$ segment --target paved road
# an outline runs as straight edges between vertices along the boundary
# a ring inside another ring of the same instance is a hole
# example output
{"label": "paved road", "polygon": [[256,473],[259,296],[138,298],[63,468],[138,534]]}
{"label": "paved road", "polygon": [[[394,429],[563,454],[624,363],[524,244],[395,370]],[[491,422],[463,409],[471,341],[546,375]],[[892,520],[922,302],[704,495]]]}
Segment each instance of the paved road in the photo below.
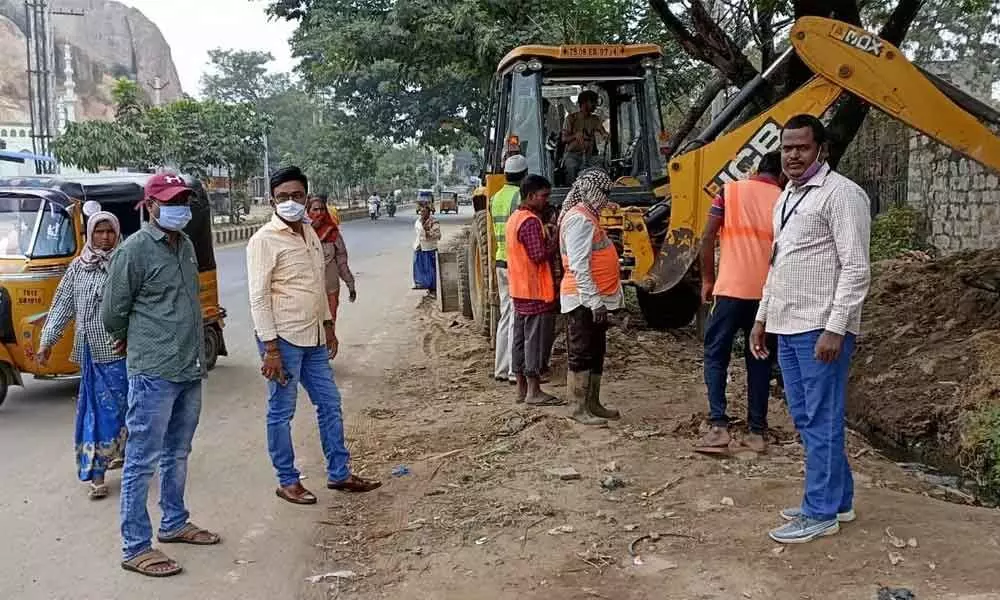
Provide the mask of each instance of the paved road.
{"label": "paved road", "polygon": [[[0,412],[0,526],[5,542],[0,549],[0,600],[105,599],[112,598],[293,599],[314,554],[314,522],[325,517],[324,502],[337,500],[323,489],[323,468],[312,410],[302,400],[296,426],[298,463],[312,488],[321,496],[320,506],[303,508],[282,503],[273,496],[274,482],[264,439],[264,392],[253,343],[246,292],[245,252],[241,245],[217,250],[221,299],[230,314],[225,332],[230,351],[206,382],[202,417],[190,462],[188,499],[194,521],[222,533],[225,543],[217,548],[169,547],[188,572],[171,580],[150,580],[119,569],[118,474],[111,474],[112,497],[100,503],[87,500],[85,487],[74,479],[73,439],[75,382],[30,382],[25,389],[13,389]],[[342,305],[338,327],[342,343],[336,369],[348,414],[356,414],[352,392],[395,347],[392,332],[405,325],[421,293],[410,291],[410,267],[414,216],[408,210],[394,219],[349,222],[343,227],[359,289],[359,303]],[[463,206],[463,215],[442,217],[444,224],[468,221],[470,208]],[[160,512],[151,504],[154,527]],[[155,479],[150,501],[155,501]]]}

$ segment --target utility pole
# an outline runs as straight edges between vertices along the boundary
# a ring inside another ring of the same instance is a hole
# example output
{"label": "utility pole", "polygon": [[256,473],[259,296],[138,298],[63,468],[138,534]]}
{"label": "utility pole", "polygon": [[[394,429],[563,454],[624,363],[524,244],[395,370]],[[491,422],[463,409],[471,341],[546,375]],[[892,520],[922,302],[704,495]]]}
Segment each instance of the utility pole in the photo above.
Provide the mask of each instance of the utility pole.
{"label": "utility pole", "polygon": [[[83,16],[85,12],[78,10],[54,10],[47,0],[25,0],[27,63],[32,144],[34,153],[49,156],[51,140],[58,132],[60,110],[56,107],[55,74],[55,36],[52,21],[52,16]],[[36,169],[40,174],[54,172],[55,164],[50,162],[36,162]]]}
{"label": "utility pole", "polygon": [[157,107],[161,106],[162,102],[162,98],[161,91],[170,85],[170,82],[162,80],[160,76],[155,76],[151,82],[147,83],[153,91],[153,98],[154,106]]}

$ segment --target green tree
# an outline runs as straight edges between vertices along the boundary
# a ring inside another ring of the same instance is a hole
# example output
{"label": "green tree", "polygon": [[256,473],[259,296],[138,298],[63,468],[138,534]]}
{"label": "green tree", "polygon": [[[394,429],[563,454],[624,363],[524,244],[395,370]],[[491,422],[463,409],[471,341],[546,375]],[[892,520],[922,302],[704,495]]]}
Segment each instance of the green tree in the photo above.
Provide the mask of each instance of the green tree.
{"label": "green tree", "polygon": [[[979,35],[982,41],[990,37],[990,25],[995,23],[996,5],[988,0],[942,0],[934,4],[923,0],[737,0],[714,5],[698,0],[676,3],[665,0],[650,0],[649,4],[670,34],[689,56],[717,70],[728,84],[743,87],[774,63],[780,50],[788,45],[784,36],[793,21],[804,16],[819,16],[833,18],[878,32],[879,37],[895,45],[910,49],[905,43],[911,28],[921,32],[924,52],[933,53],[968,45],[968,36],[954,35],[958,31]],[[830,126],[832,137],[830,160],[835,164],[853,139],[871,107],[856,96],[845,95],[835,109]],[[809,79],[813,73],[796,56],[772,76],[770,84],[762,86],[754,95],[754,107],[759,111],[788,95]],[[694,108],[703,112],[711,101],[710,97]],[[689,132],[683,129],[675,134],[683,138]],[[682,141],[676,138],[672,144],[675,148]]]}
{"label": "green tree", "polygon": [[201,79],[202,93],[207,98],[230,104],[247,103],[257,106],[262,100],[287,87],[287,75],[283,74],[273,75],[268,73],[268,67],[275,59],[270,53],[259,51],[235,50],[217,48],[209,51],[209,71]]}
{"label": "green tree", "polygon": [[368,125],[372,136],[400,142],[413,139],[436,148],[455,147],[468,135],[481,139],[491,77],[502,56],[515,46],[527,43],[635,42],[639,29],[634,25],[646,6],[639,0],[563,0],[559,2],[532,0],[457,0],[433,2],[392,2],[388,0],[273,0],[268,11],[275,17],[299,21],[292,44],[296,55],[302,59],[301,70],[307,83],[315,89],[328,90],[334,100]]}

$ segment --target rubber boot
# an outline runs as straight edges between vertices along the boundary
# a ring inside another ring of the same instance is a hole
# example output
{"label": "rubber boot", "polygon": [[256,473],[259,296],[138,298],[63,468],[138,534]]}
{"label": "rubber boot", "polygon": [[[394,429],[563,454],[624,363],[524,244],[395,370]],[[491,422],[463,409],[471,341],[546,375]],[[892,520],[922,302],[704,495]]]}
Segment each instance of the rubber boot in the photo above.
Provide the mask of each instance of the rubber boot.
{"label": "rubber boot", "polygon": [[572,418],[581,424],[593,426],[599,426],[606,425],[607,421],[590,413],[589,408],[588,393],[590,377],[590,371],[576,372],[568,371],[567,376],[567,385],[570,396],[577,407],[572,416]]}
{"label": "rubber boot", "polygon": [[610,409],[603,406],[600,401],[602,374],[596,373],[592,373],[589,378],[589,382],[587,395],[588,411],[595,416],[605,419],[616,420],[620,418],[620,412],[615,409]]}

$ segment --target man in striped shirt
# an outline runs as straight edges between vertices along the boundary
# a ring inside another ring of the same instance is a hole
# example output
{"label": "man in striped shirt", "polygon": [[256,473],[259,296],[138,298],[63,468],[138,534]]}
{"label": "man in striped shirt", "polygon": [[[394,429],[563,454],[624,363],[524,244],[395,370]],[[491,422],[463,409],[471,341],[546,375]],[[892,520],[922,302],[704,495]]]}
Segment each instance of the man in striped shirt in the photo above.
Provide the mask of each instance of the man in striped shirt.
{"label": "man in striped shirt", "polygon": [[788,120],[781,134],[782,168],[789,181],[774,210],[774,241],[770,267],[751,338],[751,350],[759,359],[768,357],[764,331],[778,335],[778,359],[782,372],[788,406],[806,452],[805,494],[800,506],[780,511],[789,523],[770,532],[770,537],[781,543],[801,543],[839,532],[839,523],[853,520],[853,481],[845,450],[845,405],[849,364],[860,325],[862,308],[869,286],[870,203],[866,194],[858,185],[836,172],[825,161],[826,130],[821,122],[811,115],[800,115]]}

